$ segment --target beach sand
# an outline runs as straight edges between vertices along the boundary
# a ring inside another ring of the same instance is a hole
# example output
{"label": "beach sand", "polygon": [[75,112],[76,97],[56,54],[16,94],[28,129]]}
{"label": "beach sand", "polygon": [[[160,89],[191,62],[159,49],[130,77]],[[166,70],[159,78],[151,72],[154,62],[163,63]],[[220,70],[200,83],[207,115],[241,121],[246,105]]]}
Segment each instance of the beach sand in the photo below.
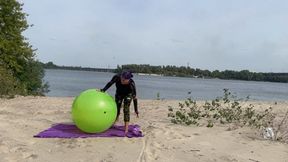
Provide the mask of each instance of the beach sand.
{"label": "beach sand", "polygon": [[[73,139],[45,138],[33,138],[33,136],[57,123],[71,123],[71,106],[74,98],[38,97],[29,97],[17,97],[13,99],[0,99],[0,162],[67,162],[115,162],[151,162],[155,161],[172,162],[179,162],[183,161],[192,162],[213,162],[217,161],[222,162],[288,162],[288,144],[272,141],[262,139],[257,131],[246,127],[228,131],[228,126],[216,126],[212,128],[191,126],[185,126],[172,124],[167,116],[168,110],[168,106],[177,106],[179,101],[161,100],[139,100],[140,119],[137,119],[133,113],[131,116],[131,122],[140,125],[145,136],[142,138],[80,138]],[[262,108],[272,106],[278,114],[283,116],[288,107],[288,102],[280,102],[276,105],[272,102],[255,102],[255,107]],[[118,124],[122,124],[122,114]],[[130,111],[133,112],[133,106]]]}

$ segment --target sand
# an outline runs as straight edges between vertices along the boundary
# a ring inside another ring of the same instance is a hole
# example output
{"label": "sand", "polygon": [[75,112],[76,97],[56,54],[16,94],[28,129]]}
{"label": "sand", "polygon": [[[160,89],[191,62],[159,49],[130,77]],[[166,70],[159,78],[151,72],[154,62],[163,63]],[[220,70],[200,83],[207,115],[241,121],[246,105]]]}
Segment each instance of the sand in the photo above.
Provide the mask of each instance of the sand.
{"label": "sand", "polygon": [[[140,118],[137,119],[133,113],[131,116],[131,123],[140,124],[145,137],[141,138],[87,138],[67,139],[51,138],[53,139],[39,138],[33,138],[34,135],[48,128],[53,124],[60,123],[71,123],[71,105],[74,98],[36,97],[18,97],[10,100],[4,99],[0,99],[0,162],[59,162],[63,161],[76,162],[113,162],[151,162],[155,161],[172,162],[190,161],[194,162],[213,162],[217,161],[222,162],[288,162],[288,144],[262,139],[257,131],[246,127],[228,131],[228,126],[216,126],[212,128],[191,126],[185,126],[172,124],[167,116],[168,111],[167,106],[177,106],[179,101],[173,101],[165,100],[161,101],[155,100],[139,100]],[[288,108],[288,102],[280,102],[276,105],[272,102],[255,102],[254,104],[260,108],[272,105],[277,113],[281,116]],[[118,124],[122,124],[122,116]]]}

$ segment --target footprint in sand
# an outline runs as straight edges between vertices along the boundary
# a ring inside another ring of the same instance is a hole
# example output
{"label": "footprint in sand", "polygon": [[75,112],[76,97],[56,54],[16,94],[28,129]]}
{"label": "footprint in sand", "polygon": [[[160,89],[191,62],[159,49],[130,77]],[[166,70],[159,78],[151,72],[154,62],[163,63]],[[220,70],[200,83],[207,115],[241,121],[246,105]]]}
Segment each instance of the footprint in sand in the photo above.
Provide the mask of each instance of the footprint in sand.
{"label": "footprint in sand", "polygon": [[143,162],[157,160],[159,159],[158,152],[159,152],[155,146],[151,144],[150,139],[146,138],[147,139],[143,139],[143,146],[140,154],[137,161],[139,162]]}
{"label": "footprint in sand", "polygon": [[[187,140],[187,138],[191,138],[192,136],[190,135],[175,131],[165,124],[152,122],[148,122],[149,126],[142,130],[145,132],[145,136],[143,139],[143,145],[142,149],[138,158],[138,162],[159,160],[159,154],[164,151],[167,150],[173,149],[160,141],[154,139],[161,138],[167,140]],[[155,141],[159,141],[160,142],[155,142]]]}
{"label": "footprint in sand", "polygon": [[112,162],[116,160],[114,159],[112,154],[109,154],[103,159],[99,161],[103,162]]}
{"label": "footprint in sand", "polygon": [[187,134],[181,133],[178,131],[173,130],[167,126],[166,126],[164,130],[163,128],[163,132],[162,136],[163,134],[165,135],[167,140],[187,140],[187,138],[191,138],[192,136]]}
{"label": "footprint in sand", "polygon": [[16,153],[19,152],[25,152],[30,151],[26,148],[17,146],[12,148],[11,147],[10,152]]}
{"label": "footprint in sand", "polygon": [[143,146],[140,154],[138,160],[138,162],[147,161],[153,161],[158,160],[160,159],[159,154],[164,151],[169,149],[170,148],[160,141],[159,142],[155,142],[155,139],[158,138],[162,138],[166,136],[168,137],[171,136],[171,132],[174,139],[175,137],[173,136],[181,136],[181,138],[182,138],[181,134],[173,134],[171,130],[168,128],[158,124],[154,124],[150,123],[152,124],[148,126],[145,131],[145,136],[143,139]]}
{"label": "footprint in sand", "polygon": [[12,112],[10,112],[6,110],[1,110],[0,113],[0,115],[5,115],[10,116],[15,114]]}
{"label": "footprint in sand", "polygon": [[[145,137],[142,138],[142,148],[138,158],[137,162],[144,162],[153,160],[158,159],[156,150],[154,149],[153,148],[152,142],[150,141],[151,137],[152,139],[155,138],[155,132],[153,130],[156,128],[152,126],[148,126],[145,132]],[[151,148],[152,146],[152,150]]]}
{"label": "footprint in sand", "polygon": [[28,153],[24,152],[26,153],[22,153],[22,157],[25,159],[35,159],[39,156],[33,153]]}
{"label": "footprint in sand", "polygon": [[60,140],[55,143],[57,143],[57,147],[60,147],[64,146],[71,149],[78,147],[78,143],[76,139],[58,139]]}

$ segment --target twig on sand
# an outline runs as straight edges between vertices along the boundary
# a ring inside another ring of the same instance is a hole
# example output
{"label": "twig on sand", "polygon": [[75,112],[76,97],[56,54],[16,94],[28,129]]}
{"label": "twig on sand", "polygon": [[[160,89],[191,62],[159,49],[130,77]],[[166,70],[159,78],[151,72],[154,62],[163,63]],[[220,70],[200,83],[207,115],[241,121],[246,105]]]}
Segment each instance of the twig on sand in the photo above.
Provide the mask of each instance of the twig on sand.
{"label": "twig on sand", "polygon": [[249,158],[250,161],[256,162],[260,162],[260,161]]}
{"label": "twig on sand", "polygon": [[201,151],[198,149],[192,149],[189,151]]}
{"label": "twig on sand", "polygon": [[275,137],[276,141],[278,137],[277,137],[280,130],[283,125],[284,124],[285,124],[288,117],[288,109],[284,116],[280,123],[279,123],[275,132],[276,138]]}

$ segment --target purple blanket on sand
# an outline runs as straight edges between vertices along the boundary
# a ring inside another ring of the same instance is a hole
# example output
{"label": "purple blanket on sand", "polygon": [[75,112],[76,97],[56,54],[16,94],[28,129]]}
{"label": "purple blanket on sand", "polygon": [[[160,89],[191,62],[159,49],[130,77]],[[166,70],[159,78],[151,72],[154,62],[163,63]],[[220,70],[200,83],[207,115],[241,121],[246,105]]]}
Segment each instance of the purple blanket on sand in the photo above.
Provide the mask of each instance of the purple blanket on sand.
{"label": "purple blanket on sand", "polygon": [[[123,137],[125,136],[124,131],[124,126],[113,126],[104,132],[100,133],[87,133],[83,132],[77,128],[74,124],[55,124],[50,128],[41,132],[33,137],[44,138],[78,138],[97,137]],[[143,137],[141,130],[139,125],[129,125],[129,130],[127,136],[128,137],[130,138],[135,137]]]}

